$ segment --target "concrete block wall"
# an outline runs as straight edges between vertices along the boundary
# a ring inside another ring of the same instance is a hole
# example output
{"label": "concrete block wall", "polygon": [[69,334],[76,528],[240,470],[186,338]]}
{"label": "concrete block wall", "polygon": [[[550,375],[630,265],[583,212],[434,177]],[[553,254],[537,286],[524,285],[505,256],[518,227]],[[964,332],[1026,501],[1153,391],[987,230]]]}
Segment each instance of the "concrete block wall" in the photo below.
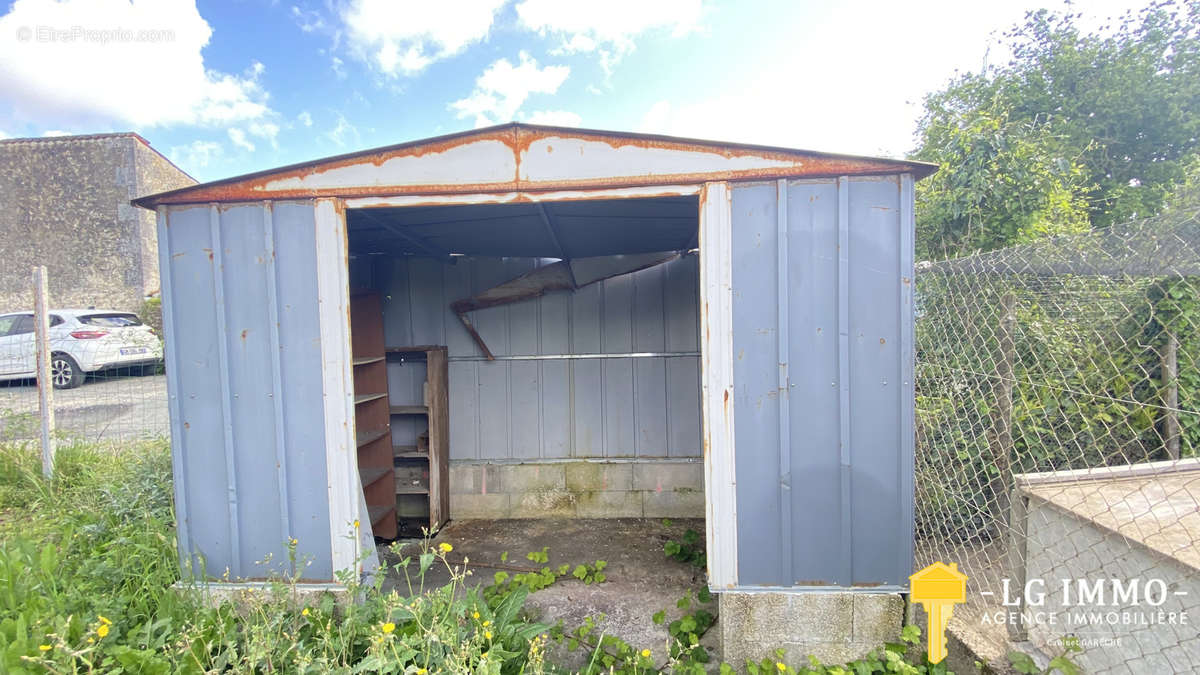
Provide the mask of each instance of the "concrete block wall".
{"label": "concrete block wall", "polygon": [[[1030,640],[1047,654],[1058,654],[1063,636],[1077,636],[1083,651],[1072,658],[1089,673],[1167,673],[1200,672],[1200,608],[1200,570],[1111,532],[1093,522],[1038,499],[1031,499],[1027,517],[1028,537],[1026,579],[1044,580],[1044,606],[1028,608],[1040,614],[1028,626]],[[1161,605],[1153,605],[1144,597],[1134,604],[1114,603],[1110,592],[1104,604],[1080,603],[1077,592],[1068,606],[1059,588],[1063,580],[1107,581],[1115,579],[1127,584],[1136,579],[1140,588],[1150,580],[1160,580],[1168,589]],[[1081,615],[1089,620],[1080,623]]]}
{"label": "concrete block wall", "polygon": [[557,517],[598,518],[668,518],[705,517],[703,463],[698,460],[641,460],[635,461],[575,461],[520,463],[455,462],[450,465],[450,514],[453,519],[544,518]]}

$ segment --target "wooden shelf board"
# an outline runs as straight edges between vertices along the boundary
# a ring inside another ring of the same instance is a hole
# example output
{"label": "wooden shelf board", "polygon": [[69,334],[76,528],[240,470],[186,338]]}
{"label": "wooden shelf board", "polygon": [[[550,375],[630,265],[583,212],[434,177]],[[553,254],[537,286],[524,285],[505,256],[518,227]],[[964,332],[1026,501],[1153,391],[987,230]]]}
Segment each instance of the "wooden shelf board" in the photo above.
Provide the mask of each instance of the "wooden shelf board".
{"label": "wooden shelf board", "polygon": [[378,393],[360,394],[355,396],[355,403],[356,405],[367,402],[384,398],[388,396],[388,392],[380,392]]}
{"label": "wooden shelf board", "polygon": [[353,359],[353,366],[360,366],[383,361],[386,359],[386,356],[376,356],[372,357],[362,357]]}
{"label": "wooden shelf board", "polygon": [[361,431],[356,433],[356,445],[360,448],[387,435],[389,430],[384,429],[383,430],[367,431]]}
{"label": "wooden shelf board", "polygon": [[425,495],[429,494],[429,490],[427,486],[415,485],[396,485],[396,494],[411,495]]}
{"label": "wooden shelf board", "polygon": [[395,513],[395,504],[390,505],[378,506],[368,508],[368,516],[371,522],[372,526],[379,522],[390,513]]}
{"label": "wooden shelf board", "polygon": [[389,474],[394,475],[394,471],[392,467],[370,467],[366,468],[360,468],[360,473],[361,483],[364,488],[370,485]]}
{"label": "wooden shelf board", "polygon": [[411,415],[428,414],[428,407],[423,405],[405,405],[403,406],[391,406],[390,410],[390,414],[395,415]]}
{"label": "wooden shelf board", "polygon": [[394,346],[385,348],[385,353],[415,353],[446,349],[445,347],[434,345],[416,345],[414,346]]}
{"label": "wooden shelf board", "polygon": [[427,451],[418,450],[416,446],[393,446],[393,457],[400,459],[428,459],[429,455]]}

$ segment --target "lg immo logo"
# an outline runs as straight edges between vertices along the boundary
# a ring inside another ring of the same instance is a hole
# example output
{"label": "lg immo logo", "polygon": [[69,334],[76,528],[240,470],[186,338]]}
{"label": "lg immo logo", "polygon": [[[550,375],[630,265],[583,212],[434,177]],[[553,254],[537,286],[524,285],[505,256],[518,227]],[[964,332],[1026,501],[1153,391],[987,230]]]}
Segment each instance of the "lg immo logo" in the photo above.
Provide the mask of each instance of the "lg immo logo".
{"label": "lg immo logo", "polygon": [[[1129,625],[1188,625],[1190,621],[1186,609],[1168,602],[1175,597],[1187,596],[1187,591],[1179,590],[1161,578],[1098,579],[1072,578],[1053,579],[1031,578],[1022,586],[1007,578],[1002,580],[1000,596],[1002,609],[985,613],[981,623],[992,624],[1056,625],[1067,627]],[[995,592],[982,590],[980,595],[994,598]]]}

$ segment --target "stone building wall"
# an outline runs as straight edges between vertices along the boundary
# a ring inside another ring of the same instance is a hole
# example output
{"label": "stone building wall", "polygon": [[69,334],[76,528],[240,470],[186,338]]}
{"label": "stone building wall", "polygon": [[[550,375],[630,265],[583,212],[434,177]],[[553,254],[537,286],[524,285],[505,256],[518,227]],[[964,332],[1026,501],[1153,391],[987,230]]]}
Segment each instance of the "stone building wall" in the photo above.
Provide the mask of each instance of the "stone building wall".
{"label": "stone building wall", "polygon": [[136,197],[195,184],[195,180],[166,160],[135,133],[104,135],[0,140],[0,313],[32,308],[31,269],[43,263],[48,269],[51,305],[56,308],[91,307],[138,311],[146,295],[156,293],[159,287],[154,213],[130,205]]}

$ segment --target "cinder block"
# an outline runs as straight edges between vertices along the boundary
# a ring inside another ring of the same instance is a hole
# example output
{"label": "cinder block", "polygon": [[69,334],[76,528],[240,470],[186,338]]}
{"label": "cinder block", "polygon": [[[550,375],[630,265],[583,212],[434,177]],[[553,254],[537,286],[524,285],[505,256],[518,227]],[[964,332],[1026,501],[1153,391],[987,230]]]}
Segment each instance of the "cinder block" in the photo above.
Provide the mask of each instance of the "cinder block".
{"label": "cinder block", "polygon": [[642,493],[629,491],[586,491],[576,493],[576,515],[581,518],[620,518],[624,517],[641,518],[643,513]]}
{"label": "cinder block", "polygon": [[503,491],[513,494],[518,494],[550,490],[564,490],[566,486],[565,477],[565,469],[563,464],[515,464],[500,466],[500,479],[503,485]]}
{"label": "cinder block", "polygon": [[451,494],[487,494],[504,492],[502,478],[502,467],[494,464],[487,464],[467,463],[467,464],[450,464],[450,484]]}
{"label": "cinder block", "polygon": [[653,491],[641,491],[643,507],[643,517],[650,518],[701,518],[705,517],[706,508],[703,490],[681,488],[673,490]]}
{"label": "cinder block", "polygon": [[[730,664],[738,664],[772,655],[773,649],[784,648],[788,663],[803,663],[810,654],[827,663],[842,663],[859,658],[885,641],[897,639],[901,626],[903,603],[899,595],[840,593],[749,593],[727,592],[719,594],[723,659]],[[861,633],[879,636],[879,640],[860,640],[853,633],[861,622]]]}
{"label": "cinder block", "polygon": [[509,517],[515,518],[575,517],[576,495],[562,488],[556,489],[545,489],[511,494],[511,503]]}
{"label": "cinder block", "polygon": [[504,493],[474,494],[452,494],[450,496],[450,518],[464,520],[473,519],[495,519],[512,517],[510,495]]}
{"label": "cinder block", "polygon": [[853,597],[853,641],[878,645],[890,641],[895,641],[904,620],[905,603],[899,594],[856,593]]}
{"label": "cinder block", "polygon": [[703,471],[703,464],[699,462],[659,462],[645,463],[639,462],[633,464],[633,489],[637,490],[662,492],[680,489],[689,489],[702,491],[704,486]]}
{"label": "cinder block", "polygon": [[564,465],[566,486],[569,491],[627,491],[632,489],[633,465],[628,463],[577,462]]}
{"label": "cinder block", "polygon": [[481,465],[475,464],[450,464],[449,470],[450,495],[478,493],[479,475],[482,469]]}

